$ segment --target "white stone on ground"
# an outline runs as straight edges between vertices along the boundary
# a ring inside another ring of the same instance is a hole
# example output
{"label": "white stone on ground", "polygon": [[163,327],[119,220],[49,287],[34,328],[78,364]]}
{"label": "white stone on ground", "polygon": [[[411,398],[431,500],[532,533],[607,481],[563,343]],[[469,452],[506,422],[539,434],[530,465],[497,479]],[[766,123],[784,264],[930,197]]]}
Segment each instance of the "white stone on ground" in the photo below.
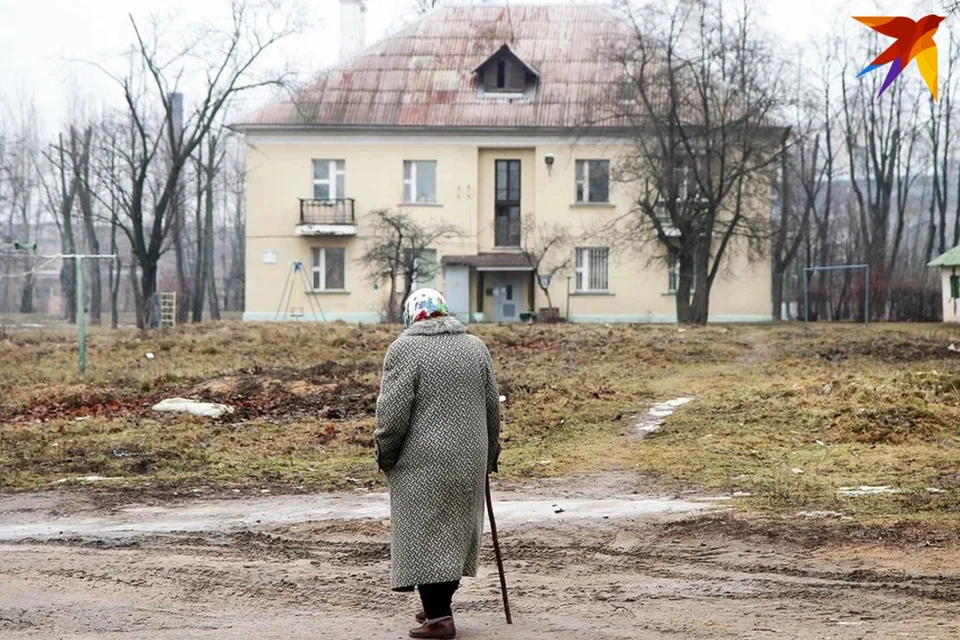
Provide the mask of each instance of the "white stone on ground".
{"label": "white stone on ground", "polygon": [[234,409],[227,405],[222,404],[201,402],[189,399],[181,398],[171,398],[162,401],[152,407],[153,411],[164,412],[185,413],[202,417],[219,418],[225,413],[233,413]]}

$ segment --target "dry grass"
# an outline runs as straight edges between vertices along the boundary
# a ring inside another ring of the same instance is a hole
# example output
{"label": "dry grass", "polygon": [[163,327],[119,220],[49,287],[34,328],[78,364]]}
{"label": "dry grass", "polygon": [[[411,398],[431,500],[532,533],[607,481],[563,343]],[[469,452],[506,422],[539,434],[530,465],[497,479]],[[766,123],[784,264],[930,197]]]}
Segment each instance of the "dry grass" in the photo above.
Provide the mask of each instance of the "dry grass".
{"label": "dry grass", "polygon": [[[960,509],[960,354],[947,348],[960,340],[960,329],[937,326],[814,327],[809,334],[795,326],[678,328],[641,326],[480,326],[470,328],[486,340],[497,361],[506,403],[502,473],[511,478],[623,469],[640,471],[647,489],[750,493],[738,503],[754,512],[838,511],[862,519],[902,518],[956,520]],[[126,487],[245,486],[340,488],[382,482],[372,462],[371,437],[381,358],[397,328],[224,323],[153,333],[93,331],[87,376],[77,376],[75,336],[51,331],[9,333],[0,343],[0,489],[41,488],[63,478],[92,475],[121,477]],[[150,404],[176,394],[232,404],[238,411],[217,421],[151,413]],[[669,419],[659,433],[642,441],[635,436],[634,416],[650,404],[681,396],[695,399]],[[843,499],[839,486],[893,485],[903,494]]]}

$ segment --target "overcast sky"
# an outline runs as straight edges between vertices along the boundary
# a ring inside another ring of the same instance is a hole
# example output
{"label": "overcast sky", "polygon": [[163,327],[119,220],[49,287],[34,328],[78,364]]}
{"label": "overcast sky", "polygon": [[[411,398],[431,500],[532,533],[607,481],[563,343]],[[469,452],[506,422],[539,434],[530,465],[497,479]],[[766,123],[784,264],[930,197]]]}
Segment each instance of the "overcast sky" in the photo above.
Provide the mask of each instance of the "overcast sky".
{"label": "overcast sky", "polygon": [[[0,94],[9,104],[17,95],[33,96],[47,133],[57,128],[68,110],[69,96],[79,94],[92,103],[114,103],[120,96],[118,89],[99,71],[79,61],[83,60],[116,65],[120,54],[129,48],[132,35],[128,12],[132,11],[140,21],[153,14],[175,17],[180,25],[199,19],[226,16],[227,0],[0,0]],[[759,0],[766,15],[764,21],[767,27],[790,43],[802,44],[818,34],[836,28],[856,27],[850,15],[902,14],[920,18],[915,0],[883,1],[865,0]],[[318,70],[336,61],[339,47],[339,0],[302,0],[307,10],[307,19],[314,25],[307,33],[287,43],[277,56],[295,60],[305,69]],[[368,0],[367,29],[368,44],[401,26],[403,20],[409,19],[412,0]],[[918,4],[936,8],[940,3],[932,1]],[[515,4],[538,0],[511,0]],[[943,26],[953,27],[954,17]]]}

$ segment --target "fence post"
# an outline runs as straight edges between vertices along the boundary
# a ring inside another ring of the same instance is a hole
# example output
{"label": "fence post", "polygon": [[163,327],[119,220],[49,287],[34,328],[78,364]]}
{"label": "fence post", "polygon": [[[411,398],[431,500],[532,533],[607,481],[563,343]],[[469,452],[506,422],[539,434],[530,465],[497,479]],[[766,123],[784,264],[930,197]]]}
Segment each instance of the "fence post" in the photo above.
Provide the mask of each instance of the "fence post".
{"label": "fence post", "polygon": [[804,281],[804,323],[805,329],[808,329],[809,321],[809,269],[805,268],[803,273]]}

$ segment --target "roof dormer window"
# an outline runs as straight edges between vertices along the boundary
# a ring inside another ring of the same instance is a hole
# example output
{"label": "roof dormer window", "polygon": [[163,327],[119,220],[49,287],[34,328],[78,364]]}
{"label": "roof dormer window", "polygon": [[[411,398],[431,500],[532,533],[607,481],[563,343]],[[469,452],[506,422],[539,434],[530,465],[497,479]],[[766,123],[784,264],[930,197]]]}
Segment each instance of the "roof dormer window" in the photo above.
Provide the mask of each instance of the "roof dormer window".
{"label": "roof dormer window", "polygon": [[504,44],[501,48],[475,69],[481,94],[489,94],[495,96],[524,96],[535,87],[540,75],[521,59],[508,45]]}

